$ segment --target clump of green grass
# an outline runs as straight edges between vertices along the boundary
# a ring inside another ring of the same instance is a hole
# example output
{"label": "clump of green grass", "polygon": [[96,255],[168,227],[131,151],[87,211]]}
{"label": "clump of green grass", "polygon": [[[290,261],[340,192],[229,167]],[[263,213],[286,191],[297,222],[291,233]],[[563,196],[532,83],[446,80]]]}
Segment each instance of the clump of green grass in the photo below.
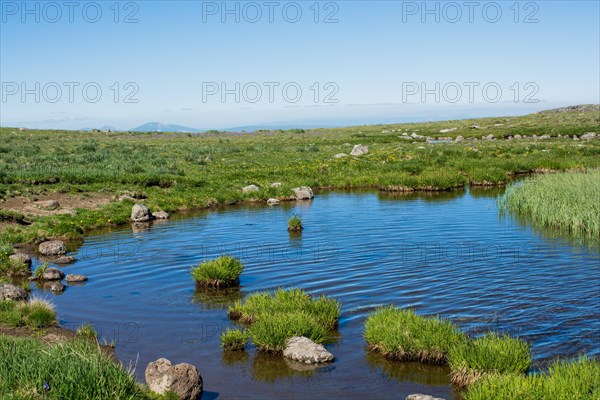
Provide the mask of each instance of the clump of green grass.
{"label": "clump of green grass", "polygon": [[244,267],[240,260],[231,256],[225,255],[212,260],[202,262],[191,270],[191,274],[197,285],[201,287],[215,287],[219,288],[233,286],[239,283],[239,278],[244,269]]}
{"label": "clump of green grass", "polygon": [[60,341],[51,345],[44,344],[35,339],[0,336],[0,398],[17,398],[72,399],[149,399],[150,395],[136,382],[132,374],[122,366],[103,354],[97,345],[86,340]]}
{"label": "clump of green grass", "polygon": [[600,202],[596,199],[600,198],[600,168],[582,173],[562,173],[539,176],[527,179],[519,184],[513,184],[508,187],[504,196],[498,201],[502,211],[510,211],[530,219],[536,225],[561,231],[573,237],[597,241],[600,236]]}
{"label": "clump of green grass", "polygon": [[466,341],[466,337],[452,322],[436,318],[427,318],[417,315],[413,310],[405,309],[400,309],[394,306],[380,308],[366,319],[364,337],[370,349],[390,358],[405,361],[418,361],[436,364],[444,364],[450,348]]}
{"label": "clump of green grass", "polygon": [[487,375],[468,388],[464,395],[465,400],[534,400],[545,399],[568,400],[572,399],[593,400],[600,398],[600,362],[586,357],[581,357],[570,362],[562,361],[556,361],[549,366],[548,372],[530,375],[517,374]]}
{"label": "clump of green grass", "polygon": [[287,344],[288,339],[295,336],[304,336],[316,343],[322,343],[327,339],[328,329],[316,318],[312,315],[304,311],[281,313],[274,314],[267,318],[262,318],[251,324],[249,331],[255,346],[263,351],[278,353],[283,352]]}
{"label": "clump of green grass", "polygon": [[506,374],[519,374],[523,375],[528,372],[531,365],[531,355],[529,345],[521,339],[495,333],[491,333],[484,336],[453,346],[448,353],[448,360],[451,370],[451,382],[459,387],[468,387],[485,375]]}
{"label": "clump of green grass", "polygon": [[56,325],[56,312],[53,305],[45,299],[33,298],[28,301],[23,302],[19,302],[11,300],[5,300],[0,303],[0,324],[4,324],[12,327],[29,326],[40,328],[52,326]]}
{"label": "clump of green grass", "polygon": [[231,350],[235,351],[244,349],[249,339],[248,333],[239,329],[227,329],[221,336],[220,340],[223,348],[227,350]]}
{"label": "clump of green grass", "polygon": [[299,215],[293,215],[288,218],[288,231],[293,231],[297,232],[303,230],[302,221],[302,217]]}
{"label": "clump of green grass", "polygon": [[36,268],[33,273],[33,279],[36,280],[40,280],[47,269],[48,268],[48,264],[49,263],[45,262],[44,263]]}
{"label": "clump of green grass", "polygon": [[238,301],[229,308],[229,317],[242,323],[249,324],[248,333],[253,343],[259,350],[271,352],[280,352],[284,350],[287,339],[296,336],[305,336],[318,343],[323,343],[337,327],[342,305],[337,300],[323,296],[313,298],[301,289],[279,289],[272,294],[261,292],[250,295],[244,303]]}
{"label": "clump of green grass", "polygon": [[76,336],[82,338],[92,339],[97,341],[97,333],[91,324],[87,324],[80,326],[76,331]]}

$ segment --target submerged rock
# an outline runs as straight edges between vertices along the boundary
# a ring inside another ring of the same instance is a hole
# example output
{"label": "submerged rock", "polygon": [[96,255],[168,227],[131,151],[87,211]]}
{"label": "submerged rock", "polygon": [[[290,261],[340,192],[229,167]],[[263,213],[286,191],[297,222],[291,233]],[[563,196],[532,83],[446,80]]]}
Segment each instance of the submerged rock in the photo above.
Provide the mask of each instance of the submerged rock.
{"label": "submerged rock", "polygon": [[8,284],[0,283],[0,300],[16,300],[14,301],[25,300],[27,297],[27,292],[23,288],[16,286],[12,284]]}
{"label": "submerged rock", "polygon": [[39,253],[43,255],[62,255],[66,253],[66,246],[63,241],[57,240],[53,240],[51,241],[47,241],[40,244],[38,248]]}
{"label": "submerged rock", "polygon": [[243,193],[250,193],[259,191],[261,189],[256,185],[248,185],[242,189]]}
{"label": "submerged rock", "polygon": [[273,198],[271,198],[267,200],[267,204],[271,206],[278,205],[280,204],[280,200]]}
{"label": "submerged rock", "polygon": [[293,189],[296,200],[309,200],[314,198],[314,196],[313,192],[311,188],[306,186],[302,186]]}
{"label": "submerged rock", "polygon": [[131,217],[132,218],[130,218],[132,222],[144,222],[148,221],[152,219],[152,215],[148,207],[142,204],[135,204],[132,208]]}
{"label": "submerged rock", "polygon": [[65,290],[65,285],[60,282],[55,282],[50,285],[50,290],[54,293],[55,293],[59,294],[64,292]]}
{"label": "submerged rock", "polygon": [[293,337],[288,340],[287,345],[283,353],[284,357],[300,362],[308,364],[313,364],[324,363],[333,361],[334,357],[323,345],[317,344],[308,338],[299,336],[301,337]]}
{"label": "submerged rock", "polygon": [[71,283],[73,283],[84,282],[88,280],[88,277],[83,275],[72,274],[68,274],[66,277],[66,282]]}
{"label": "submerged rock", "polygon": [[364,146],[360,144],[354,146],[350,154],[350,155],[355,156],[361,156],[369,153],[369,151],[368,146]]}
{"label": "submerged rock", "polygon": [[165,220],[169,218],[169,214],[167,212],[163,211],[159,211],[152,214],[155,219]]}
{"label": "submerged rock", "polygon": [[41,277],[42,280],[49,281],[62,280],[65,276],[65,274],[60,270],[56,268],[47,268],[44,272]]}
{"label": "submerged rock", "polygon": [[161,394],[169,390],[173,392],[180,398],[184,400],[196,400],[201,396],[203,389],[203,381],[197,368],[191,364],[183,363],[174,365],[167,359],[161,358],[153,362],[149,363],[145,371],[145,375],[146,383],[151,391]]}
{"label": "submerged rock", "polygon": [[56,264],[61,265],[65,265],[70,264],[76,261],[76,258],[72,256],[62,256],[53,261]]}

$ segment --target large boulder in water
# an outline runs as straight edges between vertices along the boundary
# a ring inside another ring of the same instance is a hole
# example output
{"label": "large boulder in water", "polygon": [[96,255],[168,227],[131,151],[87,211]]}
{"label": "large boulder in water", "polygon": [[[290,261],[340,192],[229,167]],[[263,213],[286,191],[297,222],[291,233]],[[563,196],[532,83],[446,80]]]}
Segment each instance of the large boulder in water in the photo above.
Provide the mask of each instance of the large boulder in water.
{"label": "large boulder in water", "polygon": [[292,189],[294,193],[296,200],[308,200],[313,199],[314,195],[311,188],[306,186],[303,186]]}
{"label": "large boulder in water", "polygon": [[180,398],[184,400],[196,400],[201,396],[203,388],[203,381],[197,368],[191,364],[183,363],[174,365],[168,359],[162,358],[148,364],[145,373],[146,383],[151,391],[161,394],[169,390],[173,392]]}
{"label": "large boulder in water", "polygon": [[300,336],[301,337],[293,337],[288,340],[287,345],[283,353],[284,357],[306,364],[316,364],[329,362],[333,361],[334,357],[323,345],[317,344],[308,338]]}

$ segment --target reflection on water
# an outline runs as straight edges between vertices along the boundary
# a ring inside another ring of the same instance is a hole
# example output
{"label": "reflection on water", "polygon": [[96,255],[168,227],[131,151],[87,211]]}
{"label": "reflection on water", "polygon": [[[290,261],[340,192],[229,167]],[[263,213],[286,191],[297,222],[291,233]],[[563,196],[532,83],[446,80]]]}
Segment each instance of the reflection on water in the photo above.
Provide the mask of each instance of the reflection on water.
{"label": "reflection on water", "polygon": [[[78,261],[62,269],[67,273],[82,274],[90,278],[84,287],[70,286],[63,296],[55,296],[44,287],[33,287],[34,293],[53,298],[62,324],[73,328],[87,322],[101,329],[101,337],[116,341],[116,355],[127,365],[138,360],[136,375],[142,380],[146,363],[162,357],[199,366],[207,392],[220,398],[302,399],[309,398],[402,398],[411,393],[424,393],[449,399],[458,397],[449,386],[445,368],[393,362],[365,352],[363,319],[378,306],[390,304],[413,308],[422,315],[439,315],[455,322],[467,333],[474,336],[493,329],[519,335],[531,344],[536,365],[542,367],[555,357],[571,357],[581,353],[600,355],[600,259],[598,249],[577,245],[563,239],[550,239],[508,215],[499,218],[497,200],[500,190],[483,188],[470,191],[460,190],[438,194],[424,193],[396,194],[363,191],[345,192],[320,192],[312,202],[286,203],[277,208],[257,204],[223,208],[174,218],[165,223],[109,230],[87,237],[83,246],[70,248]],[[236,325],[227,319],[227,306],[257,290],[273,290],[279,287],[301,287],[311,293],[334,296],[343,303],[338,337],[326,346],[336,356],[335,363],[311,371],[276,356],[258,353],[251,347],[244,352],[222,352],[219,334]],[[239,288],[220,290],[196,288],[188,270],[192,264],[227,253],[240,258],[246,266]],[[302,215],[304,230],[300,235],[289,235],[286,220],[292,214]]]}

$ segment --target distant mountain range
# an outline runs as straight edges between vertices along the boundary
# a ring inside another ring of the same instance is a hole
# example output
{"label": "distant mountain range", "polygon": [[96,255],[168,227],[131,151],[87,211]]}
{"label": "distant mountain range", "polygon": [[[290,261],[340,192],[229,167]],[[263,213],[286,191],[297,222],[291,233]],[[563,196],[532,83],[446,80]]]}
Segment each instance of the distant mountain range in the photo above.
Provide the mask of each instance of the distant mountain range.
{"label": "distant mountain range", "polygon": [[175,124],[164,124],[157,122],[149,122],[129,130],[133,132],[163,132],[186,133],[197,133],[205,131],[204,129],[197,129]]}

